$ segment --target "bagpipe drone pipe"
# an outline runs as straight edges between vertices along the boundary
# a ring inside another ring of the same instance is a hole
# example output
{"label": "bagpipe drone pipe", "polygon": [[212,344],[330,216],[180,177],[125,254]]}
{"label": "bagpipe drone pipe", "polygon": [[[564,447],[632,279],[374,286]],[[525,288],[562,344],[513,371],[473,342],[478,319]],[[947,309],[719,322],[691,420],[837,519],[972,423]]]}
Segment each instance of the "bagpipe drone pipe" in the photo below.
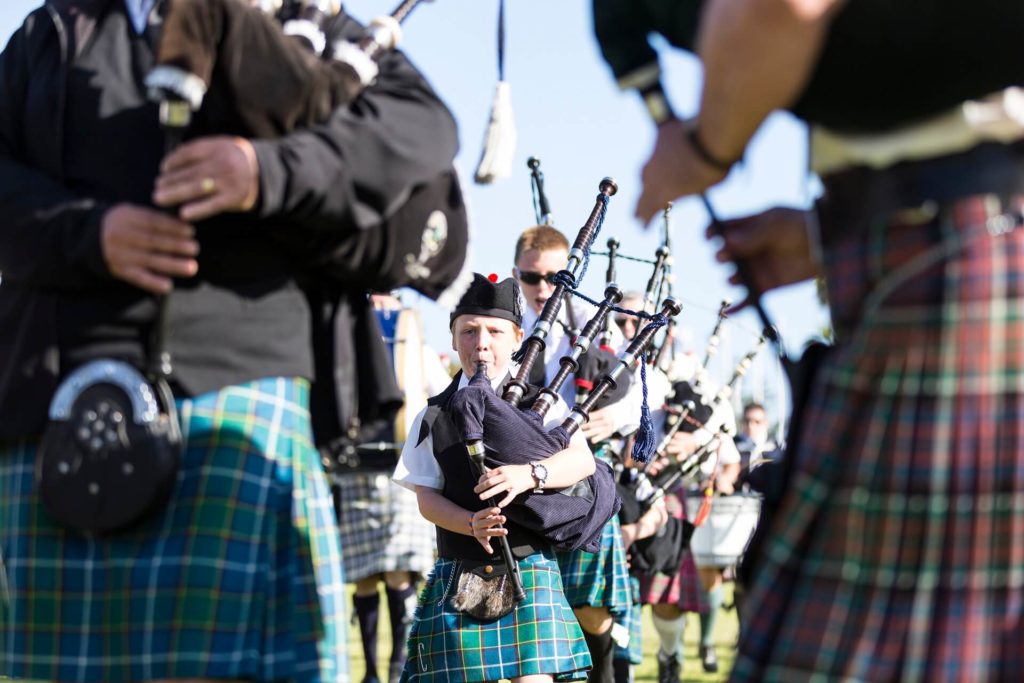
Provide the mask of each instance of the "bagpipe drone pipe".
{"label": "bagpipe drone pipe", "polygon": [[[339,108],[351,107],[355,119],[371,115],[358,97],[382,73],[401,73],[402,87],[427,91],[425,81],[393,53],[401,37],[401,23],[422,0],[404,0],[390,15],[374,19],[365,30],[336,7],[335,0],[277,0],[270,13],[243,0],[167,0],[155,66],[145,79],[152,97],[186,123],[188,136],[226,134],[255,139],[274,139],[299,129],[325,123]],[[460,183],[452,167],[439,173],[417,170],[406,177],[389,179],[383,188],[374,161],[358,159],[350,170],[355,193],[346,225],[325,225],[314,231],[283,231],[282,247],[339,284],[382,292],[407,285],[430,297],[457,300],[464,277],[468,227]]]}
{"label": "bagpipe drone pipe", "polygon": [[[612,279],[606,279],[605,301],[600,303],[589,301],[599,307],[589,324],[582,327],[578,324],[578,314],[570,299],[565,300],[565,329],[569,347],[569,355],[560,358],[558,376],[552,380],[555,390],[547,392],[548,400],[553,403],[558,391],[571,375],[574,389],[575,402],[582,403],[593,389],[599,378],[613,369],[617,362],[615,350],[607,333],[610,318],[608,314],[622,299],[621,291]],[[540,169],[541,163],[537,157],[530,157],[527,162],[531,177],[531,187],[533,194],[538,225],[555,226],[549,200],[544,189],[544,176]],[[632,377],[624,377],[599,400],[594,408],[600,409],[622,400],[628,393],[632,384]],[[545,369],[545,364],[542,359],[545,354],[541,352],[538,356],[539,363],[533,364],[534,374],[527,377],[539,386],[545,382],[541,377]],[[558,324],[562,324],[556,311],[552,319]],[[597,333],[604,331],[598,344]]]}

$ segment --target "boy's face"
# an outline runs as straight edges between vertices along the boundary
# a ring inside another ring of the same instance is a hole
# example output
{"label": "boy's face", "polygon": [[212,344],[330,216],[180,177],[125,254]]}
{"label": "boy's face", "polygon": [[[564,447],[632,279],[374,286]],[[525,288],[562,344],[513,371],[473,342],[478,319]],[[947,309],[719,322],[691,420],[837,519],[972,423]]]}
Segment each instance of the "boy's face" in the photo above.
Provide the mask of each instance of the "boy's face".
{"label": "boy's face", "polygon": [[554,291],[555,285],[547,280],[561,270],[565,269],[568,263],[568,251],[561,248],[543,251],[535,249],[527,250],[521,253],[513,269],[513,275],[519,283],[528,306],[538,314],[543,308],[545,303]]}
{"label": "boy's face", "polygon": [[465,314],[456,318],[452,330],[452,349],[457,352],[463,372],[469,378],[475,374],[478,362],[486,363],[488,378],[493,379],[503,375],[510,363],[512,354],[521,344],[523,337],[523,331],[511,321],[500,318],[478,315]]}

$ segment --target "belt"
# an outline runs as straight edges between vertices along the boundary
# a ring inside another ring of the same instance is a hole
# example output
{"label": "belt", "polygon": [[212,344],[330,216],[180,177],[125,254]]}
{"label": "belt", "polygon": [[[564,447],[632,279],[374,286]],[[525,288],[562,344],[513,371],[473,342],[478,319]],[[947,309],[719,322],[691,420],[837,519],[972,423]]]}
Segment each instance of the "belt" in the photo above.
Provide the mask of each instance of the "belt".
{"label": "belt", "polygon": [[929,203],[946,203],[973,195],[989,194],[1006,196],[1024,193],[1024,143],[1018,142],[1011,144],[985,143],[965,152],[926,160],[906,162],[879,170],[862,167],[842,171],[822,177],[825,193],[818,205],[822,242],[827,245],[834,240],[866,228],[871,221],[897,211],[916,208]]}

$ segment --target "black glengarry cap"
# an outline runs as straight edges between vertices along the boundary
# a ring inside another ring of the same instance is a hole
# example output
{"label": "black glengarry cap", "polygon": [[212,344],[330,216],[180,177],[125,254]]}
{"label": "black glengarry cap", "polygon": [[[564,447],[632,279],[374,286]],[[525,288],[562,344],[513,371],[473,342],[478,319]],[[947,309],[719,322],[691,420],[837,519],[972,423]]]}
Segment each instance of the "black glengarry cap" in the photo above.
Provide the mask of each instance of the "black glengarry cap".
{"label": "black glengarry cap", "polygon": [[453,327],[455,319],[461,315],[479,315],[509,320],[521,327],[522,323],[522,306],[519,285],[513,278],[508,278],[496,283],[497,276],[492,276],[493,280],[479,273],[474,273],[472,283],[450,315],[450,328]]}

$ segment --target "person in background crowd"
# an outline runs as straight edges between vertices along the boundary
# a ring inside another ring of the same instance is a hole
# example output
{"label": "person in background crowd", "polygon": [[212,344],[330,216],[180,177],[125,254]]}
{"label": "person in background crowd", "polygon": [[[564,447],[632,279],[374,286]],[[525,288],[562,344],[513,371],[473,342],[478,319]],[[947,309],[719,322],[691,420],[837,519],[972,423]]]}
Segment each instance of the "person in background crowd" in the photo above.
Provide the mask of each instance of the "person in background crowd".
{"label": "person in background crowd", "polygon": [[748,402],[743,408],[740,433],[735,440],[736,447],[740,455],[741,478],[747,471],[756,467],[764,460],[774,460],[781,456],[780,449],[770,436],[768,418],[764,406],[756,402]]}
{"label": "person in background crowd", "polygon": [[391,645],[387,682],[396,683],[404,667],[407,635],[415,607],[417,584],[433,565],[436,551],[431,525],[419,513],[415,495],[390,480],[414,416],[426,405],[427,397],[441,392],[451,380],[436,353],[424,343],[421,322],[417,311],[404,307],[398,298],[389,294],[375,294],[371,297],[405,402],[395,419],[374,425],[364,425],[352,461],[339,468],[333,479],[337,487],[338,513],[346,580],[355,584],[353,605],[360,632],[366,671],[362,683],[378,683],[377,640],[380,606],[379,585],[384,584],[391,635]]}

